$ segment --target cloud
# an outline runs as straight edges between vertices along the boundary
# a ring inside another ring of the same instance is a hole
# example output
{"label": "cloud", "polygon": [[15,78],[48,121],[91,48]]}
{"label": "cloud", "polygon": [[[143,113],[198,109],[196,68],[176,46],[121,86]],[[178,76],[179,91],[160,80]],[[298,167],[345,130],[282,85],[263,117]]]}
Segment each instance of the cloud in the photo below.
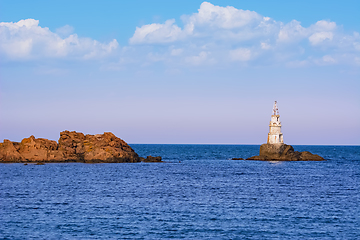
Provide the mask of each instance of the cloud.
{"label": "cloud", "polygon": [[230,52],[230,56],[232,60],[237,61],[249,61],[251,59],[252,55],[252,53],[250,49],[242,48],[238,48],[240,49],[231,50]]}
{"label": "cloud", "polygon": [[[359,56],[360,40],[359,33],[347,34],[334,23],[328,20],[321,20],[316,22],[308,27],[303,27],[299,21],[294,20],[284,23],[248,10],[237,9],[231,6],[222,7],[214,5],[208,2],[203,2],[197,12],[182,16],[182,27],[176,23],[174,19],[168,20],[161,24],[157,23],[149,24],[138,27],[129,42],[134,48],[138,45],[157,46],[157,50],[162,46],[169,51],[167,55],[169,61],[176,57],[181,57],[187,62],[197,66],[204,62],[211,52],[212,60],[220,64],[226,64],[233,61],[247,62],[251,60],[252,64],[273,63],[280,63],[287,65],[291,62],[298,66],[307,66],[311,64],[316,64],[316,52],[320,51],[324,56],[332,56],[341,52],[347,53],[347,57],[342,57],[333,62],[326,58],[318,60],[324,63],[339,64],[346,59],[345,63],[355,63],[355,58]],[[193,55],[194,51],[202,54]],[[174,49],[182,49],[178,53]]]}
{"label": "cloud", "polygon": [[168,20],[163,24],[159,24],[155,23],[147,25],[145,25],[139,28],[137,27],[133,36],[129,41],[131,44],[150,43],[166,43],[175,41],[181,38],[182,32],[180,28],[176,25],[174,24],[175,20],[171,19],[172,20]]}
{"label": "cloud", "polygon": [[197,28],[201,29],[203,27],[210,28],[233,29],[241,28],[249,25],[254,24],[262,20],[262,17],[257,13],[253,11],[237,9],[233,7],[229,6],[225,7],[215,6],[208,2],[203,2],[200,7],[197,14],[195,13],[188,17],[184,19],[186,23],[185,29],[189,32],[194,32]]}
{"label": "cloud", "polygon": [[328,55],[324,55],[326,56],[323,56],[322,60],[327,63],[336,63],[336,60],[330,56]]}
{"label": "cloud", "polygon": [[310,27],[316,31],[332,31],[336,30],[337,26],[335,22],[331,22],[324,20],[320,20],[322,21],[315,22],[317,23]]}
{"label": "cloud", "polygon": [[[14,23],[12,22],[0,22],[0,54],[9,60],[25,60],[49,58],[65,58],[88,59],[100,58],[108,56],[118,48],[118,44],[115,39],[109,43],[105,44],[89,38],[80,38],[75,34],[69,34],[73,29],[69,26],[65,26],[57,30],[57,33],[52,32],[46,27],[41,27],[38,20],[30,19],[25,19]],[[59,35],[69,35],[66,37],[62,37]]]}
{"label": "cloud", "polygon": [[41,27],[38,20],[28,19],[17,22],[0,22],[0,56],[4,59],[11,61],[45,59],[51,58],[60,59],[78,59],[82,60],[95,59],[107,59],[103,64],[117,67],[102,67],[106,69],[123,69],[126,64],[140,66],[150,66],[154,64],[164,64],[167,68],[177,69],[185,66],[218,65],[229,67],[243,63],[247,66],[269,65],[274,64],[288,66],[304,67],[312,65],[346,64],[357,65],[360,54],[360,34],[356,32],[348,34],[334,22],[327,20],[320,20],[307,27],[302,26],[300,21],[295,20],[285,23],[249,10],[244,10],[229,6],[217,6],[204,1],[196,12],[182,16],[180,25],[173,18],[160,23],[147,24],[137,27],[127,46],[120,48],[116,39],[106,43],[99,42],[90,38],[79,38],[71,26],[66,25],[53,32],[46,27]]}
{"label": "cloud", "polygon": [[317,65],[323,66],[328,65],[332,65],[337,63],[336,57],[335,56],[325,55],[321,58],[319,58],[313,59],[313,63],[315,63]]}
{"label": "cloud", "polygon": [[317,45],[321,43],[326,40],[330,40],[330,42],[333,38],[333,34],[334,35],[332,32],[317,32],[313,34],[312,34],[309,38],[310,43],[313,45]]}
{"label": "cloud", "polygon": [[260,45],[261,45],[261,49],[262,49],[266,50],[271,49],[271,45],[265,42],[261,42]]}
{"label": "cloud", "polygon": [[72,26],[66,25],[62,27],[56,29],[56,33],[60,36],[62,37],[66,37],[73,33],[74,32],[74,28]]}
{"label": "cloud", "polygon": [[[246,41],[254,40],[259,41],[264,40],[276,42],[280,45],[286,43],[294,43],[309,38],[311,45],[316,45],[328,39],[332,40],[335,31],[337,27],[336,23],[324,20],[319,21],[312,25],[308,28],[304,28],[299,21],[293,20],[286,24],[273,20],[269,17],[264,17],[253,11],[238,9],[230,6],[224,7],[216,6],[208,2],[203,2],[200,7],[197,13],[187,16],[181,16],[184,24],[183,30],[176,24],[174,19],[168,20],[163,24],[154,23],[137,27],[133,37],[129,40],[130,44],[152,44],[171,43],[179,41],[192,41],[207,38],[208,41],[215,40],[220,40],[234,44]],[[262,44],[262,49],[270,49],[268,42],[265,48]]]}
{"label": "cloud", "polygon": [[[194,38],[202,38],[210,36],[216,36],[220,39],[224,38],[241,39],[249,40],[255,35],[271,33],[272,26],[268,23],[273,21],[270,18],[264,17],[253,11],[237,9],[230,6],[226,7],[214,6],[213,4],[203,1],[198,12],[188,16],[184,15],[182,17],[184,24],[184,28],[182,29],[176,24],[174,19],[167,20],[164,24],[153,23],[137,27],[133,36],[129,41],[130,44],[148,44],[171,43],[179,41],[185,41]],[[256,33],[251,31],[254,27],[258,28]],[[220,35],[218,31],[223,32]]]}
{"label": "cloud", "polygon": [[281,43],[284,42],[288,43],[291,42],[298,41],[302,39],[308,35],[308,30],[301,26],[300,22],[296,21],[297,20],[292,20],[291,22],[281,27],[279,30],[277,41]]}
{"label": "cloud", "polygon": [[216,63],[215,59],[210,57],[211,53],[205,51],[201,51],[198,55],[187,57],[185,58],[185,62],[189,63],[190,64],[195,66],[207,64],[208,65],[214,64]]}

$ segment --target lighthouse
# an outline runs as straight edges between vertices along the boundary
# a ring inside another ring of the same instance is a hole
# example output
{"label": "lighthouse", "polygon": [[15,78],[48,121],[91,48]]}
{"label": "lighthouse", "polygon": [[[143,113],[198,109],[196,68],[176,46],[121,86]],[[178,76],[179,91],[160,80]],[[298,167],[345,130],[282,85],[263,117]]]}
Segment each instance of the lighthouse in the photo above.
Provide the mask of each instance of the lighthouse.
{"label": "lighthouse", "polygon": [[281,126],[280,117],[277,105],[277,101],[275,101],[273,108],[273,112],[271,116],[271,121],[270,119],[268,138],[267,143],[270,144],[276,144],[283,143],[283,135],[281,132]]}

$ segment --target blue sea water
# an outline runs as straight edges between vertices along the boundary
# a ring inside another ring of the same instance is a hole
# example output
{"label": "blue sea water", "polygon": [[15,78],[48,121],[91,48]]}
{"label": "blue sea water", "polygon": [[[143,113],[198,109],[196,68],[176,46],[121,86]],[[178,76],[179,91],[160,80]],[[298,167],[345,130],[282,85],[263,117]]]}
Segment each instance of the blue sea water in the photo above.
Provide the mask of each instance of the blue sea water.
{"label": "blue sea water", "polygon": [[241,145],[131,145],[140,156],[161,155],[166,163],[132,163],[110,164],[56,163],[42,165],[0,164],[0,239],[210,239],[360,239],[360,146],[295,146],[295,150],[302,151],[307,150],[325,157],[328,161],[318,162],[273,162],[228,160],[233,157],[241,157],[245,158],[258,154],[259,146]]}

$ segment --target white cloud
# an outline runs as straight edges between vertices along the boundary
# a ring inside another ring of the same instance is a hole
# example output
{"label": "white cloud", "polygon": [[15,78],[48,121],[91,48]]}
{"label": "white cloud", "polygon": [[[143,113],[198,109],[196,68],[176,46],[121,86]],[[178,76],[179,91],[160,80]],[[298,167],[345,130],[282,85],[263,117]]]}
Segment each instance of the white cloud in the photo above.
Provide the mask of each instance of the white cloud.
{"label": "white cloud", "polygon": [[323,66],[324,65],[332,65],[336,63],[337,61],[334,57],[329,55],[326,55],[321,58],[319,59],[314,59],[313,61],[315,64]]}
{"label": "white cloud", "polygon": [[300,40],[307,36],[307,30],[303,27],[301,26],[300,22],[296,21],[297,20],[292,20],[291,22],[281,27],[281,28],[278,34],[278,39],[276,39],[280,42],[291,42]]}
{"label": "white cloud", "polygon": [[186,28],[194,30],[191,26],[198,27],[206,27],[226,29],[232,29],[244,27],[255,22],[259,22],[263,19],[261,15],[253,11],[237,9],[233,7],[229,6],[225,7],[215,6],[208,2],[203,2],[200,7],[197,14],[195,13],[186,19],[187,24]]}
{"label": "white cloud", "polygon": [[[271,27],[271,19],[267,17],[263,17],[257,13],[253,11],[237,9],[231,6],[225,7],[215,6],[212,4],[204,1],[197,12],[189,16],[183,16],[184,28],[182,29],[176,24],[174,19],[168,20],[163,24],[154,23],[137,27],[133,37],[129,39],[130,44],[144,44],[167,43],[194,38],[201,38],[211,36],[216,36],[220,39],[225,38],[250,40],[255,35],[268,34]],[[254,33],[248,30],[253,28],[258,26],[258,31]]]}
{"label": "white cloud", "polygon": [[212,65],[210,64],[214,64],[217,62],[212,58],[210,58],[210,53],[208,52],[203,51],[199,53],[199,55],[192,56],[188,57],[185,58],[185,62],[186,62],[192,65],[196,66],[205,64]]}
{"label": "white cloud", "polygon": [[333,38],[333,33],[331,32],[317,32],[313,34],[309,37],[309,40],[312,45],[317,45],[321,43],[326,40],[330,40],[330,42]]}
{"label": "white cloud", "polygon": [[[5,55],[6,58],[12,60],[40,59],[45,58],[62,58],[69,57],[83,59],[101,58],[107,56],[113,52],[118,48],[118,44],[115,39],[109,43],[105,44],[89,38],[79,38],[75,33],[63,39],[59,34],[52,32],[46,27],[41,27],[38,20],[31,19],[28,19],[17,22],[0,22],[0,54]],[[70,28],[65,26],[65,28],[58,30],[64,34],[66,30],[69,35]]]}
{"label": "white cloud", "polygon": [[260,45],[261,43],[261,49],[262,49],[266,50],[271,49],[271,45],[265,42],[261,42]]}
{"label": "white cloud", "polygon": [[328,55],[324,55],[326,56],[323,56],[322,60],[327,63],[336,63],[336,60],[332,57]]}
{"label": "white cloud", "polygon": [[154,24],[145,25],[141,27],[137,27],[133,36],[129,41],[131,44],[148,43],[163,43],[172,42],[177,40],[181,37],[182,33],[181,29],[176,25],[174,24],[175,20],[171,19],[172,20],[167,20],[164,24],[152,23]]}
{"label": "white cloud", "polygon": [[73,33],[74,32],[74,28],[72,26],[66,25],[62,27],[56,29],[56,33],[60,36],[62,37],[66,37]]}
{"label": "white cloud", "polygon": [[[352,59],[360,55],[356,52],[360,47],[360,39],[359,34],[348,35],[333,22],[326,20],[321,20],[307,27],[303,27],[299,21],[293,20],[288,23],[283,23],[261,15],[253,11],[238,9],[231,6],[223,7],[214,5],[208,2],[203,2],[197,12],[182,16],[183,27],[179,27],[172,18],[163,24],[154,23],[138,27],[129,43],[133,45],[140,44],[150,46],[156,44],[158,48],[162,46],[168,49],[168,60],[175,56],[183,58],[186,62],[198,65],[206,59],[207,53],[211,52],[212,59],[220,64],[235,61],[247,62],[252,59],[252,64],[257,64],[262,62],[281,63],[286,65],[290,62],[297,66],[307,66],[315,63],[316,56],[311,55],[316,51],[321,51],[324,56],[331,56],[335,53],[349,53],[348,57],[338,58],[335,62],[326,57],[318,60],[323,64],[334,64],[339,63],[345,59]],[[202,52],[202,54],[194,56],[193,52]],[[173,48],[167,48],[170,42]],[[179,53],[176,49],[182,49]]]}
{"label": "white cloud", "polygon": [[216,64],[230,67],[238,62],[242,62],[249,66],[265,64],[282,64],[288,66],[300,66],[338,64],[356,64],[360,56],[360,34],[356,32],[348,34],[334,22],[327,20],[318,21],[308,27],[302,26],[300,22],[296,20],[284,23],[259,14],[253,11],[238,9],[231,6],[222,7],[214,5],[208,2],[203,2],[197,11],[189,15],[181,16],[181,25],[177,24],[173,18],[161,23],[153,23],[137,27],[127,46],[119,48],[117,40],[113,40],[107,43],[102,43],[89,38],[81,38],[76,35],[73,28],[67,25],[52,32],[48,28],[39,26],[39,21],[32,19],[22,20],[16,23],[0,23],[0,54],[7,59],[14,60],[51,58],[92,59],[98,59],[113,56],[114,64],[104,61],[105,65],[119,66],[123,70],[125,63],[140,66],[149,66],[157,62],[173,69],[189,64],[195,66]]}
{"label": "white cloud", "polygon": [[335,22],[331,22],[324,20],[322,20],[317,22],[312,26],[310,27],[312,28],[316,31],[332,31],[336,30],[337,26]]}
{"label": "white cloud", "polygon": [[232,60],[237,61],[249,61],[251,59],[252,55],[252,54],[250,49],[242,48],[238,48],[240,49],[231,50],[230,52],[230,56]]}

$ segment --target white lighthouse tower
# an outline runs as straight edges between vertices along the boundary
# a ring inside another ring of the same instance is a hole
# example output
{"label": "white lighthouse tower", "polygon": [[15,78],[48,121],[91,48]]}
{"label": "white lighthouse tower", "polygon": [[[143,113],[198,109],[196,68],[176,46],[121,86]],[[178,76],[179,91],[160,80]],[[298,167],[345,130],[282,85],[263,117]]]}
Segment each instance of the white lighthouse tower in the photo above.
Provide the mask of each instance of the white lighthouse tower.
{"label": "white lighthouse tower", "polygon": [[275,101],[273,109],[273,113],[271,116],[271,120],[269,126],[269,130],[267,143],[270,144],[284,143],[283,142],[283,135],[281,132],[281,123],[279,119],[280,117],[277,105],[277,101]]}

